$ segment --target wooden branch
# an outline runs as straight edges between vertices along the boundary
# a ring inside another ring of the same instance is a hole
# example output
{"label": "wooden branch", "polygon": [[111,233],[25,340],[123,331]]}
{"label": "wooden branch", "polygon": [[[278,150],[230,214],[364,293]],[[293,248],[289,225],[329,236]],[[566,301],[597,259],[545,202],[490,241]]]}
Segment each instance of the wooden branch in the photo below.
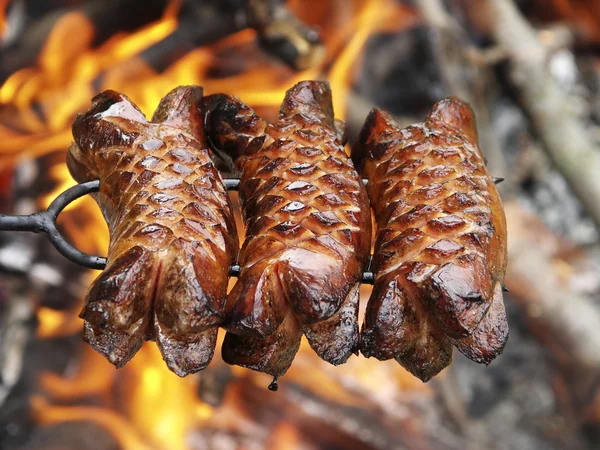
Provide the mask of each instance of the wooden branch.
{"label": "wooden branch", "polygon": [[541,43],[537,32],[525,19],[512,0],[485,0],[492,27],[492,32],[497,44],[505,48],[510,54],[509,73],[511,81],[519,91],[524,106],[531,118],[545,149],[557,168],[563,175],[596,225],[600,229],[600,147],[584,124],[587,120],[577,112],[574,99],[561,89],[552,76],[547,66],[549,50]]}
{"label": "wooden branch", "polygon": [[600,312],[592,299],[583,293],[575,291],[570,285],[569,273],[577,272],[565,255],[576,252],[574,248],[553,233],[533,215],[510,201],[506,206],[509,242],[508,249],[509,257],[506,282],[511,294],[523,311],[532,330],[551,352],[562,368],[581,377],[594,377],[600,375]]}

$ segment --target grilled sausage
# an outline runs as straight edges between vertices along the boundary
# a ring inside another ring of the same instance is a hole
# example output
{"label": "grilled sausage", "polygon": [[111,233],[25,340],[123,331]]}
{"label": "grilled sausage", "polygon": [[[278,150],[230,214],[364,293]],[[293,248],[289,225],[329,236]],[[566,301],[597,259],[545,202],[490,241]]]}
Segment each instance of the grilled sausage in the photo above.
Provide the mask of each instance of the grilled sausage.
{"label": "grilled sausage", "polygon": [[329,84],[321,82],[301,82],[287,92],[276,124],[270,126],[252,110],[235,98],[223,95],[214,96],[209,100],[207,127],[213,144],[234,159],[241,175],[240,195],[247,232],[240,256],[242,270],[238,281],[228,296],[226,311],[226,335],[223,347],[223,357],[228,362],[279,376],[288,369],[298,348],[302,331],[318,356],[333,364],[342,364],[358,346],[358,303],[360,279],[370,248],[370,213],[367,193],[358,174],[340,142],[341,134],[335,125]]}
{"label": "grilled sausage", "polygon": [[502,296],[502,286],[506,263],[506,227],[504,213],[496,187],[485,167],[483,157],[478,146],[475,119],[470,107],[458,99],[450,98],[437,103],[424,123],[400,130],[389,115],[379,110],[371,112],[353,149],[353,158],[368,181],[368,190],[377,223],[377,233],[373,263],[376,279],[361,332],[361,351],[366,356],[385,360],[393,358],[425,382],[451,362],[452,343],[470,359],[488,364],[501,352],[508,336],[508,329]]}
{"label": "grilled sausage", "polygon": [[181,376],[200,370],[211,361],[226,298],[229,267],[238,250],[237,237],[230,203],[222,178],[212,163],[205,143],[201,108],[202,88],[185,86],[174,89],[162,100],[150,123],[126,96],[109,90],[94,98],[92,108],[77,118],[73,125],[74,143],[68,151],[67,162],[72,176],[79,182],[100,178],[100,191],[96,198],[108,224],[110,235],[107,266],[89,289],[81,315],[84,320],[84,339],[118,367],[123,366],[137,351],[145,339],[155,339],[169,368]]}

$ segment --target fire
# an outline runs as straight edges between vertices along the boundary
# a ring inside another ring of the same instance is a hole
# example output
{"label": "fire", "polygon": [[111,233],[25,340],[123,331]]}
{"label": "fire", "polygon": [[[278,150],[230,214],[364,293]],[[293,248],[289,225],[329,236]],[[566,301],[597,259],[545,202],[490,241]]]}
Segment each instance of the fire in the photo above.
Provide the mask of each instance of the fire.
{"label": "fire", "polygon": [[[34,158],[53,152],[65,152],[71,141],[70,125],[77,113],[89,108],[90,100],[98,90],[112,89],[124,92],[148,114],[156,107],[161,97],[176,85],[195,84],[205,86],[206,93],[225,92],[238,96],[254,107],[274,116],[286,89],[303,79],[326,79],[331,82],[337,118],[345,118],[348,107],[348,98],[365,44],[374,33],[397,31],[414,23],[416,16],[413,11],[393,0],[303,1],[295,0],[289,4],[307,22],[321,25],[327,56],[321,65],[301,72],[295,72],[256,49],[256,33],[251,30],[241,31],[214,44],[193,50],[159,73],[140,57],[141,52],[164,39],[176,30],[180,1],[171,1],[161,19],[134,32],[116,34],[97,48],[92,45],[95,31],[89,19],[79,12],[68,13],[57,22],[40,54],[37,65],[14,72],[0,88],[0,111],[10,112],[0,116],[0,135],[4,143],[0,155],[0,168],[24,158]],[[213,422],[226,421],[224,410],[236,408],[230,392],[218,411],[198,398],[198,377],[178,378],[167,370],[154,344],[147,344],[125,368],[118,371],[86,345],[76,366],[63,376],[45,373],[39,382],[43,393],[30,400],[40,424],[87,420],[103,425],[128,449],[186,449],[188,430]],[[408,390],[430,391],[394,362],[383,363],[354,357],[345,366],[333,367],[319,360],[304,342],[297,359],[285,379],[304,386],[324,397],[348,405],[355,403],[347,388],[371,393],[383,401],[394,392]],[[61,222],[76,247],[89,253],[104,254],[108,245],[108,235],[101,213],[89,196],[70,205],[61,216]],[[38,337],[49,338],[77,333],[82,328],[77,310],[60,312],[47,308],[38,308]],[[75,183],[61,161],[47,170],[56,184],[53,192],[41,198],[39,206],[45,208],[58,194]],[[273,448],[299,448],[303,441],[291,424],[281,424],[272,436]],[[240,73],[218,78],[210,73],[232,55],[248,59],[248,68]],[[233,367],[234,376],[252,377],[265,387],[269,382],[264,376]],[[6,24],[2,13],[7,3],[0,0],[0,36]],[[252,48],[249,58],[238,50]],[[11,115],[10,123],[3,123],[2,118]],[[252,64],[251,58],[259,58],[260,63]],[[213,364],[221,364],[217,355]]]}
{"label": "fire", "polygon": [[144,442],[125,418],[109,410],[97,407],[77,406],[64,407],[49,404],[44,398],[35,396],[31,400],[31,405],[34,411],[38,412],[40,423],[49,425],[69,421],[89,421],[97,423],[110,431],[113,435],[118,437],[123,448],[130,450],[152,450],[153,447]]}
{"label": "fire", "polygon": [[86,420],[97,422],[109,429],[115,436],[119,438],[126,449],[164,449],[183,450],[187,448],[185,440],[187,430],[211,417],[211,406],[198,401],[195,394],[197,387],[197,378],[191,377],[182,380],[167,370],[155,345],[147,343],[123,371],[118,371],[92,350],[86,347],[78,369],[68,378],[45,372],[40,380],[41,386],[48,397],[58,403],[67,401],[76,402],[86,398],[103,397],[115,389],[118,380],[118,389],[123,391],[124,400],[117,411],[97,407],[57,406],[45,397],[36,397],[32,399],[32,405],[41,423],[49,424],[63,421]]}
{"label": "fire", "polygon": [[39,320],[39,325],[37,331],[37,336],[41,339],[72,335],[81,329],[82,323],[77,317],[78,311],[59,311],[46,307],[40,307],[37,311],[37,316]]}
{"label": "fire", "polygon": [[205,404],[199,404],[195,394],[196,390],[197,378],[189,377],[185,379],[181,379],[166,369],[161,356],[156,346],[152,344],[147,344],[131,363],[132,367],[127,371],[126,376],[131,379],[131,384],[125,382],[126,388],[131,389],[131,395],[126,409],[133,424],[141,432],[149,434],[149,440],[154,443],[160,448],[167,448],[175,450],[183,450],[187,448],[185,440],[186,433],[196,421],[210,416],[210,406]]}
{"label": "fire", "polygon": [[8,25],[7,21],[6,16],[7,9],[9,4],[9,0],[0,0],[0,41],[8,31]]}
{"label": "fire", "polygon": [[354,75],[354,70],[357,66],[356,61],[360,56],[369,37],[376,32],[381,32],[408,26],[414,20],[414,16],[408,9],[396,5],[394,9],[389,1],[371,1],[364,4],[349,30],[352,37],[339,56],[328,75],[328,79],[331,84],[334,95],[334,109],[341,120],[345,117],[347,109],[347,98],[352,86]]}

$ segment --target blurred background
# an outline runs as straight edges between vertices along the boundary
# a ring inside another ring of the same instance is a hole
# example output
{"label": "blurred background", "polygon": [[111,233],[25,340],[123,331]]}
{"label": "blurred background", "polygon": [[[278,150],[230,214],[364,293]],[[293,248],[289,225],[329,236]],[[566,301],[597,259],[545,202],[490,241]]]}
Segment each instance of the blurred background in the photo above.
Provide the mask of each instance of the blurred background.
{"label": "blurred background", "polygon": [[[108,88],[124,92],[149,116],[162,96],[179,84],[200,84],[207,93],[226,92],[240,97],[270,119],[275,118],[285,90],[302,79],[327,79],[332,85],[336,116],[347,121],[351,143],[372,106],[384,107],[403,124],[421,121],[435,101],[454,94],[470,102],[477,114],[481,145],[492,176],[506,178],[500,186],[508,220],[509,250],[506,303],[511,333],[505,352],[487,368],[471,362],[455,351],[454,364],[425,385],[395,363],[355,357],[339,368],[320,361],[305,343],[277,393],[268,392],[269,377],[222,363],[218,349],[208,370],[183,380],[168,372],[154,344],[147,344],[124,369],[118,371],[82,341],[79,312],[86,289],[98,272],[81,268],[61,257],[41,235],[0,233],[0,449],[121,449],[125,450],[264,449],[316,450],[461,449],[600,449],[600,161],[600,3],[596,0],[111,0],[0,0],[0,213],[27,214],[46,208],[55,196],[73,184],[64,163],[75,115],[87,109],[94,94]],[[91,197],[71,205],[59,218],[62,229],[78,249],[104,256],[108,243],[107,227]]]}

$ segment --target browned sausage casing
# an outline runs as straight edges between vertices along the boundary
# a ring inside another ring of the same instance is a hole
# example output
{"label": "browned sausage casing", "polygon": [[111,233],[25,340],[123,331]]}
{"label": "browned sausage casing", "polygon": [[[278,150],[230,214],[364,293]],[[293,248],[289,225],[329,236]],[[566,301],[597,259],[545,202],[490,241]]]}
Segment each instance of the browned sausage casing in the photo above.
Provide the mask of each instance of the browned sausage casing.
{"label": "browned sausage casing", "polygon": [[248,234],[240,254],[241,276],[228,297],[226,327],[228,331],[222,347],[225,361],[280,376],[288,369],[298,348],[302,331],[318,355],[334,364],[343,363],[358,346],[358,321],[357,316],[360,278],[370,247],[370,213],[367,193],[358,174],[340,142],[334,121],[330,87],[324,82],[301,82],[287,92],[280,111],[280,120],[274,125],[269,125],[249,108],[233,97],[219,95],[212,98],[207,124],[213,144],[234,158],[241,174],[240,195]]}
{"label": "browned sausage casing", "polygon": [[470,359],[487,364],[501,352],[508,336],[508,329],[502,296],[502,285],[506,262],[506,230],[505,217],[498,193],[478,147],[475,120],[471,107],[453,97],[437,103],[424,123],[400,129],[386,112],[372,110],[353,149],[353,157],[368,180],[368,190],[378,226],[373,266],[376,277],[374,289],[368,304],[361,336],[361,352],[382,360],[394,358],[415,375],[426,381],[450,363],[453,344]]}
{"label": "browned sausage casing", "polygon": [[110,235],[107,266],[89,290],[81,316],[84,320],[84,338],[118,367],[124,365],[137,351],[145,339],[155,338],[170,369],[181,376],[200,370],[211,361],[226,298],[229,267],[237,252],[237,236],[230,203],[222,178],[211,161],[204,137],[201,107],[202,88],[185,86],[174,89],[162,100],[150,123],[128,98],[112,90],[94,97],[92,109],[76,119],[73,126],[74,143],[69,150],[67,160],[70,172],[78,182],[100,178],[100,192],[96,198],[108,224]]}

